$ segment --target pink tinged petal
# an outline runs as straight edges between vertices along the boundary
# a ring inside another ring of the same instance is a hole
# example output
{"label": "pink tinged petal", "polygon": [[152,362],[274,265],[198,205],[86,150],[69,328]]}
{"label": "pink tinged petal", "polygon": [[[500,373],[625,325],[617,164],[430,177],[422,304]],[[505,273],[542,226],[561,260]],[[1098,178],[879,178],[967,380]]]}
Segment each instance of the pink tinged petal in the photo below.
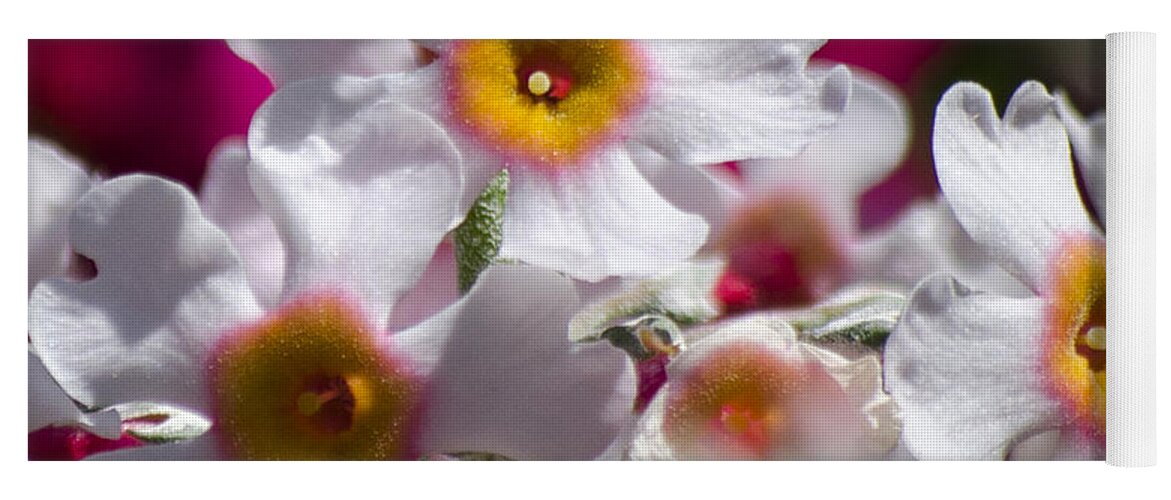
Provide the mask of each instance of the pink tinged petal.
{"label": "pink tinged petal", "polygon": [[379,74],[407,71],[420,67],[429,62],[430,56],[425,50],[408,40],[228,40],[228,46],[239,56],[255,65],[278,87],[288,83],[313,77],[343,74],[358,76],[374,76]]}
{"label": "pink tinged petal", "polygon": [[203,217],[193,196],[180,185],[152,176],[132,175],[110,180],[93,189],[79,200],[70,223],[70,241],[77,252],[95,261],[98,277],[83,283],[47,279],[35,288],[29,302],[29,334],[33,347],[55,379],[76,401],[91,407],[138,401],[166,403],[197,410],[205,408],[206,396],[203,381],[203,363],[218,335],[230,326],[259,317],[262,312],[250,290],[242,264],[225,234]]}
{"label": "pink tinged petal", "polygon": [[821,43],[808,41],[780,42],[749,41],[741,42],[671,40],[646,42],[649,57],[657,64],[653,69],[658,80],[631,138],[677,162],[696,165],[755,158],[791,157],[833,124],[844,110],[850,94],[850,73],[843,65],[816,78],[805,73],[808,56]]}
{"label": "pink tinged petal", "polygon": [[[289,111],[274,111],[259,119],[249,140],[252,153],[251,178],[259,200],[273,218],[287,249],[284,295],[286,300],[310,289],[339,288],[361,297],[362,305],[381,329],[386,326],[393,305],[420,277],[452,221],[457,219],[463,184],[461,157],[445,133],[426,115],[387,101],[354,108],[348,116],[334,115],[340,121],[330,130],[305,136],[295,144],[269,144],[269,116]],[[274,100],[274,108],[297,104]]]}
{"label": "pink tinged petal", "polygon": [[272,221],[256,199],[248,179],[248,168],[249,158],[245,143],[241,138],[230,138],[221,143],[213,153],[200,193],[200,203],[206,217],[222,229],[229,237],[242,258],[252,287],[259,301],[267,308],[275,307],[280,296],[285,263],[284,247]]}
{"label": "pink tinged petal", "polygon": [[974,83],[962,82],[949,89],[937,108],[933,141],[936,169],[943,192],[961,225],[988,254],[1035,291],[1044,285],[1047,258],[1057,247],[1063,234],[1098,234],[1099,230],[1089,217],[1077,191],[1065,131],[1053,109],[1053,99],[1040,83],[1028,82],[1021,86],[1010,101],[1003,121],[999,119],[988,91]]}
{"label": "pink tinged petal", "polygon": [[[744,161],[739,164],[749,188],[759,191],[767,191],[779,186],[809,186],[827,192],[828,201],[842,214],[844,227],[857,232],[856,212],[861,194],[885,178],[899,166],[910,144],[910,118],[909,107],[901,93],[890,84],[876,75],[851,68],[852,86],[848,103],[841,117],[825,135],[813,141],[795,157]],[[817,69],[812,74],[824,74],[828,69]]]}
{"label": "pink tinged petal", "polygon": [[947,273],[976,289],[1005,296],[1020,297],[1032,296],[1033,292],[1014,277],[1006,272],[971,239],[955,219],[946,203],[939,199],[917,203],[909,207],[889,226],[870,233],[851,249],[856,277],[863,281],[892,285],[908,293],[925,277],[938,273]]}
{"label": "pink tinged petal", "polygon": [[82,413],[76,405],[52,378],[39,358],[31,350],[28,354],[28,432],[32,432],[50,426],[75,426],[84,428],[104,438],[115,439],[120,435],[120,419],[117,412],[110,410],[91,413]]}
{"label": "pink tinged petal", "polygon": [[581,345],[568,341],[568,322],[580,304],[571,281],[553,272],[529,266],[499,266],[486,269],[468,295],[449,309],[417,327],[390,337],[393,345],[409,355],[429,377],[422,441],[423,454],[474,451],[495,453],[518,459],[590,459],[602,453],[618,434],[631,409],[634,400],[635,374],[624,353],[605,344]]}
{"label": "pink tinged petal", "polygon": [[1067,95],[1061,92],[1056,92],[1056,108],[1058,115],[1065,126],[1078,164],[1079,172],[1085,184],[1092,205],[1099,217],[1099,221],[1105,226],[1106,216],[1106,117],[1104,111],[1086,119],[1074,108]]}
{"label": "pink tinged petal", "polygon": [[[664,387],[644,415],[643,435],[633,441],[631,455],[648,458],[721,459],[876,459],[884,457],[898,440],[898,424],[893,403],[881,390],[880,366],[873,355],[852,362],[832,352],[798,343],[795,332],[785,323],[760,317],[750,317],[729,323],[691,346],[668,366],[668,387]],[[661,453],[664,440],[671,449],[669,457]]]}
{"label": "pink tinged petal", "polygon": [[913,294],[905,312],[885,346],[885,385],[901,409],[904,441],[913,455],[920,460],[1002,460],[1015,444],[1038,432],[1059,427],[1061,423],[1060,406],[1048,393],[1038,365],[1045,304],[1040,298],[1019,299],[974,293],[945,275],[936,275],[924,281]]}
{"label": "pink tinged petal", "polygon": [[710,228],[709,234],[718,234],[729,216],[730,208],[734,206],[742,199],[742,195],[730,181],[716,177],[712,171],[678,164],[641,145],[630,145],[630,154],[639,171],[661,196],[674,206],[687,213],[701,216]]}
{"label": "pink tinged petal", "polygon": [[388,331],[397,332],[413,326],[433,316],[459,299],[460,295],[457,276],[458,270],[453,244],[448,240],[444,240],[436,250],[423,274],[415,285],[395,304],[388,326]]}
{"label": "pink tinged petal", "polygon": [[49,143],[31,138],[28,142],[29,194],[28,204],[29,272],[29,292],[42,279],[67,275],[72,257],[72,253],[68,243],[68,217],[75,203],[95,182],[80,166],[80,162]]}
{"label": "pink tinged petal", "polygon": [[504,218],[504,233],[500,256],[563,272],[577,279],[597,281],[609,276],[647,275],[664,271],[695,253],[705,241],[709,229],[701,217],[682,212],[662,198],[639,173],[625,149],[613,149],[599,155],[595,163],[578,171],[549,173],[520,168],[512,171]]}
{"label": "pink tinged petal", "polygon": [[201,436],[189,440],[162,444],[150,444],[129,448],[123,448],[111,452],[95,454],[85,458],[89,460],[108,461],[112,460],[127,461],[204,461],[221,460],[225,458],[218,450],[216,441],[210,432]]}

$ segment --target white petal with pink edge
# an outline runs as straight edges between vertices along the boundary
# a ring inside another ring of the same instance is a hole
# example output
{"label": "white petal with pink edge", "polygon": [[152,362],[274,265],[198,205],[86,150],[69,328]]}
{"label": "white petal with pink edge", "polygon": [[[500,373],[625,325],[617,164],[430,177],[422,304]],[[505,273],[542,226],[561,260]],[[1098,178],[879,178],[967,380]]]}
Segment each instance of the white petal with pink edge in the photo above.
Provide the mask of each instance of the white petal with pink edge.
{"label": "white petal with pink edge", "polygon": [[99,274],[93,279],[79,284],[57,279],[44,281],[34,289],[29,305],[29,338],[50,373],[71,396],[86,406],[105,406],[132,401],[156,401],[198,410],[205,408],[203,365],[213,343],[226,328],[259,317],[262,312],[250,289],[244,269],[227,236],[202,216],[195,200],[186,189],[170,181],[143,175],[132,175],[107,181],[87,193],[78,203],[70,223],[70,240],[75,251],[95,261]]}
{"label": "white petal with pink edge", "polygon": [[919,460],[1001,460],[1018,443],[1033,434],[1061,426],[1059,403],[1046,391],[1038,363],[1045,304],[1040,298],[1017,299],[973,292],[942,273],[927,279],[914,291],[903,317],[885,344],[885,385],[900,408],[904,428],[903,439],[913,455]]}
{"label": "white petal with pink edge", "polygon": [[1053,100],[1042,84],[1028,81],[1018,89],[1010,101],[1003,121],[999,118],[988,91],[974,83],[962,82],[950,87],[937,108],[934,128],[933,147],[937,174],[944,195],[962,226],[981,247],[1005,269],[1037,292],[1044,284],[1047,260],[1064,234],[1095,234],[1099,232],[1078,195],[1065,130],[1054,111]]}

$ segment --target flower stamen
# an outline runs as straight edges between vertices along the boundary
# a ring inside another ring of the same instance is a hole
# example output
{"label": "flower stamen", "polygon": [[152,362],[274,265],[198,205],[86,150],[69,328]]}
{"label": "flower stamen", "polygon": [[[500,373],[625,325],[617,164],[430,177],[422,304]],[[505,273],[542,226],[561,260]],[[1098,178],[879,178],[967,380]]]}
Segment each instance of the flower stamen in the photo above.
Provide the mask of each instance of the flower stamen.
{"label": "flower stamen", "polygon": [[535,71],[529,75],[527,83],[529,92],[536,96],[543,96],[549,93],[552,88],[552,81],[548,74],[543,71]]}

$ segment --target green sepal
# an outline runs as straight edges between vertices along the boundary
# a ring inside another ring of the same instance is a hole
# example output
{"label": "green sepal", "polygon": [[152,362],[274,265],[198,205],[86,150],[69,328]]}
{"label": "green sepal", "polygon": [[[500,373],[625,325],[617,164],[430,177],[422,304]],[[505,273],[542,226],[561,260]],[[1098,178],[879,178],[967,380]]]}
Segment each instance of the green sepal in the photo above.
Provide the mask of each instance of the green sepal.
{"label": "green sepal", "polygon": [[481,272],[496,261],[502,240],[504,211],[509,182],[508,170],[501,170],[490,182],[477,198],[463,221],[453,232],[454,249],[458,268],[458,283],[461,293],[466,293],[473,286]]}
{"label": "green sepal", "polygon": [[847,291],[823,303],[806,310],[795,312],[788,315],[788,321],[803,340],[826,343],[844,343],[861,344],[875,348],[881,348],[897,323],[906,304],[906,298],[901,295],[884,290],[870,289],[860,289]]}

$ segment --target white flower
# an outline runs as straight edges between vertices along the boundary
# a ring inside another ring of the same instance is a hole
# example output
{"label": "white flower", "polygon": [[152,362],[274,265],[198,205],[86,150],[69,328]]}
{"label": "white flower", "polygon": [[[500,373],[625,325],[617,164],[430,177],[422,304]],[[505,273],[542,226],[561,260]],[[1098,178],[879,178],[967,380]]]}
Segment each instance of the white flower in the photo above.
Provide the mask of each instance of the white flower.
{"label": "white flower", "polygon": [[935,273],[946,273],[971,286],[984,291],[1009,296],[1022,297],[1032,295],[1031,291],[1012,275],[1004,271],[963,229],[944,200],[936,198],[931,200],[917,202],[907,207],[891,224],[863,238],[855,248],[854,257],[860,280],[896,286],[908,293],[923,279]]}
{"label": "white flower", "polygon": [[370,76],[390,72],[406,71],[425,65],[429,58],[427,51],[420,46],[408,40],[301,40],[274,39],[270,40],[228,40],[228,46],[240,57],[252,63],[278,87],[288,83],[312,77],[336,74],[346,74],[358,76]]}
{"label": "white flower", "polygon": [[30,348],[28,355],[28,433],[50,426],[78,426],[103,438],[112,439],[117,438],[121,432],[121,421],[117,412],[112,410],[84,413],[78,407],[57,384],[50,375],[39,358]]}
{"label": "white flower", "polygon": [[1105,227],[1106,211],[1106,117],[1104,112],[1096,113],[1087,119],[1077,111],[1064,93],[1056,92],[1056,110],[1068,133],[1079,171],[1088,192],[1089,200],[1098,216],[1100,224]]}
{"label": "white flower", "polygon": [[[89,408],[136,402],[172,405],[200,413],[214,423],[211,431],[194,440],[114,452],[113,458],[410,458],[421,454],[475,451],[532,459],[589,458],[611,442],[633,399],[633,376],[621,352],[606,348],[574,349],[564,333],[578,300],[570,280],[546,271],[521,266],[490,268],[463,299],[413,329],[384,336],[393,303],[416,281],[457,212],[462,187],[459,155],[444,133],[422,114],[388,103],[367,110],[353,122],[376,130],[349,129],[359,141],[333,136],[347,146],[311,168],[289,162],[250,172],[259,198],[286,244],[287,266],[279,307],[267,312],[255,297],[244,266],[227,236],[203,216],[193,197],[180,185],[137,174],[107,181],[81,198],[73,213],[70,234],[74,249],[97,262],[98,276],[82,284],[49,279],[34,289],[30,302],[30,338],[52,376],[74,398]],[[363,161],[370,147],[398,150],[392,161]]]}
{"label": "white flower", "polygon": [[82,169],[80,161],[47,142],[36,139],[28,139],[29,205],[29,262],[29,291],[42,279],[67,275],[74,256],[68,244],[68,218],[74,204],[97,181]]}
{"label": "white flower", "polygon": [[249,158],[243,138],[227,138],[213,150],[199,193],[199,202],[205,216],[225,233],[240,256],[257,299],[265,308],[278,305],[284,276],[285,261],[284,248],[275,225],[254,194],[248,175]]}
{"label": "white flower", "polygon": [[919,459],[1003,459],[1020,443],[1031,440],[1029,456],[1036,457],[1038,442],[1030,439],[1046,433],[1048,458],[1101,458],[1105,442],[1105,240],[1100,228],[1092,221],[1078,194],[1065,131],[1054,110],[1054,100],[1040,83],[1028,82],[1020,87],[1010,101],[1003,120],[998,118],[988,91],[973,83],[958,83],[945,94],[937,108],[934,136],[935,165],[944,194],[960,223],[985,252],[1032,291],[1030,297],[1016,298],[974,292],[945,275],[930,277],[917,288],[885,348],[885,381],[902,412],[905,441],[910,452]]}
{"label": "white flower", "polygon": [[[745,179],[742,195],[724,206],[718,218],[707,217],[716,229],[711,246],[729,260],[729,269],[718,291],[730,311],[752,308],[804,305],[817,302],[859,276],[853,253],[862,231],[856,215],[862,194],[898,167],[910,143],[910,120],[908,107],[900,92],[880,77],[851,68],[853,77],[850,98],[842,117],[825,136],[813,142],[798,155],[787,159],[757,159],[737,163]],[[752,295],[745,303],[738,303],[737,286]],[[816,74],[827,72],[823,67]]]}
{"label": "white flower", "polygon": [[755,314],[715,326],[714,331],[691,345],[666,365],[667,380],[644,412],[603,458],[652,459],[718,459],[859,460],[884,458],[898,441],[899,429],[894,402],[882,391],[880,366],[876,355],[865,355],[851,361],[833,352],[797,341],[795,330],[779,319]]}
{"label": "white flower", "polygon": [[[340,143],[333,138],[353,127],[356,119],[374,108],[396,102],[428,115],[447,129],[468,168],[462,207],[467,208],[491,178],[506,167],[511,179],[505,215],[500,256],[557,270],[591,282],[615,275],[650,275],[692,255],[704,242],[708,227],[699,217],[684,213],[659,195],[635,162],[640,150],[664,156],[685,176],[688,166],[755,157],[792,156],[836,119],[849,97],[849,74],[843,67],[811,79],[803,70],[807,59],[820,42],[612,41],[510,41],[476,40],[432,44],[437,60],[422,69],[367,78],[349,77],[315,78],[283,86],[257,113],[248,140],[253,162],[268,170],[288,161],[311,165],[336,156]],[[371,163],[397,154],[391,149],[364,151]]]}

